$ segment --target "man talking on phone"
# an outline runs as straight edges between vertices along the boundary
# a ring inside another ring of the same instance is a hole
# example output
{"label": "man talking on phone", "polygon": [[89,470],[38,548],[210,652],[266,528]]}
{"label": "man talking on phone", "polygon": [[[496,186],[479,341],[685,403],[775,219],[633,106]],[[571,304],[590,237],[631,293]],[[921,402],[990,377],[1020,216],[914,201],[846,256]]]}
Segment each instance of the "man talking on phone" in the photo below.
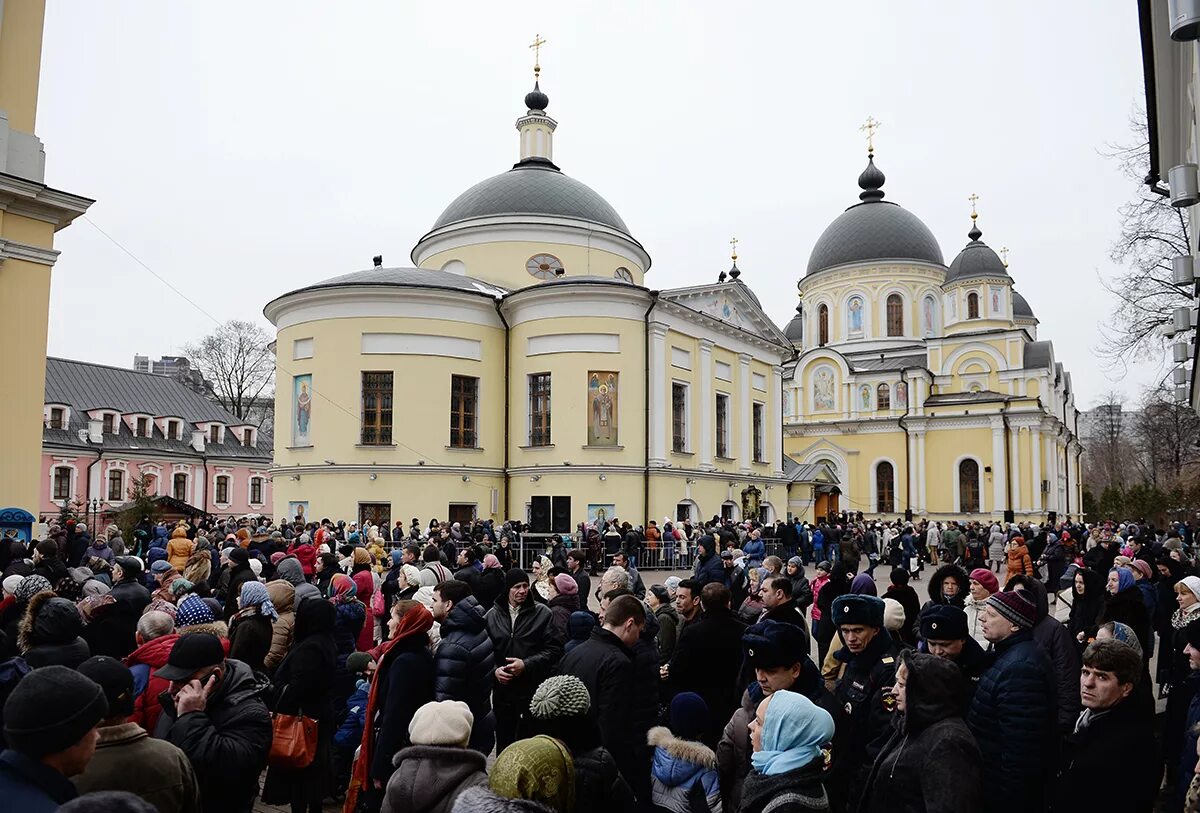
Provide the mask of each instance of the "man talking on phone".
{"label": "man talking on phone", "polygon": [[173,645],[166,664],[153,674],[170,682],[170,688],[158,698],[163,708],[153,736],[169,741],[184,752],[191,763],[202,791],[201,802],[204,813],[241,813],[251,811],[258,791],[258,778],[265,767],[272,740],[271,717],[261,695],[270,685],[259,681],[246,663],[227,658],[219,637],[206,633],[184,635]]}

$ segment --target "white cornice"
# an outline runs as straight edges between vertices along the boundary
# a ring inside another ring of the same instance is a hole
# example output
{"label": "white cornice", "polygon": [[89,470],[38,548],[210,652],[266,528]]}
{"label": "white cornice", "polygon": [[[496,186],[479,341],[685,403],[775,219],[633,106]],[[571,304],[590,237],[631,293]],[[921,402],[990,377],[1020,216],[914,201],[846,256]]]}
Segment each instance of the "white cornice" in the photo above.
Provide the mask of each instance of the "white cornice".
{"label": "white cornice", "polygon": [[651,300],[649,292],[638,286],[596,282],[592,284],[582,281],[569,281],[561,283],[549,283],[527,287],[504,296],[502,308],[511,327],[542,319],[566,317],[602,317],[642,321]]}
{"label": "white cornice", "polygon": [[91,199],[54,189],[43,184],[0,172],[0,203],[7,211],[54,223],[57,231],[70,224],[75,218],[84,213],[95,201]]}
{"label": "white cornice", "polygon": [[[654,313],[662,318],[673,330],[698,339],[712,339],[716,345],[736,353],[746,353],[761,359],[764,350],[771,355],[771,364],[780,364],[792,357],[791,344],[782,345],[671,300],[659,298]],[[714,336],[722,337],[715,340]]]}
{"label": "white cornice", "polygon": [[501,328],[502,324],[495,310],[495,298],[484,293],[443,289],[402,286],[351,286],[303,290],[280,297],[267,304],[263,314],[280,330],[305,322],[342,318],[385,317],[395,318],[438,319]]}
{"label": "white cornice", "polygon": [[441,252],[483,243],[512,242],[550,242],[604,250],[627,258],[645,271],[649,270],[652,261],[650,256],[638,241],[613,227],[585,220],[537,215],[515,214],[478,218],[449,224],[425,234],[413,248],[410,256],[416,266],[421,266],[428,257]]}
{"label": "white cornice", "polygon": [[43,265],[51,266],[55,264],[60,252],[56,250],[36,246],[0,238],[0,261],[11,259],[25,261]]}

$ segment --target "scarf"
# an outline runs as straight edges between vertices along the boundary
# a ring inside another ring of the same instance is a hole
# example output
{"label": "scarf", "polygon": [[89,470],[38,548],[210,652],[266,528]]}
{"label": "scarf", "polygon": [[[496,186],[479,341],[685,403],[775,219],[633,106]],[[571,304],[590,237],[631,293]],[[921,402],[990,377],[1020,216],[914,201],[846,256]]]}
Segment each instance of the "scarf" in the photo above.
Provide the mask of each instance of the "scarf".
{"label": "scarf", "polygon": [[256,581],[243,582],[240,594],[240,606],[243,611],[254,608],[262,615],[272,622],[278,621],[278,614],[263,583]]}
{"label": "scarf", "polygon": [[752,767],[761,774],[773,776],[803,767],[822,755],[822,747],[832,739],[834,732],[834,723],[829,713],[801,694],[786,690],[773,692],[768,703],[761,736],[762,750],[754,752],[751,757]]}
{"label": "scarf", "polygon": [[523,799],[541,803],[560,813],[570,813],[574,810],[575,782],[575,770],[571,753],[561,741],[544,735],[540,735],[511,744],[499,755],[489,774],[490,788],[500,796],[510,799]]}
{"label": "scarf", "polygon": [[1118,583],[1117,594],[1124,592],[1134,586],[1135,579],[1130,569],[1123,567],[1115,567],[1109,573],[1116,572],[1118,576]]}
{"label": "scarf", "polygon": [[371,681],[359,754],[352,767],[352,773],[343,808],[343,813],[355,813],[360,790],[368,786],[370,766],[373,760],[376,736],[375,721],[379,711],[379,687],[382,680],[386,680],[386,673],[392,659],[388,656],[397,645],[417,636],[428,639],[427,634],[433,624],[433,618],[429,610],[421,604],[409,610],[400,620],[394,637],[376,648],[378,666]]}
{"label": "scarf", "polygon": [[329,584],[330,599],[334,605],[348,603],[356,599],[357,586],[351,578],[343,573],[334,573]]}
{"label": "scarf", "polygon": [[93,621],[96,613],[100,608],[108,605],[115,604],[115,599],[109,594],[87,596],[80,601],[77,606],[85,624]]}
{"label": "scarf", "polygon": [[493,554],[489,553],[484,556],[482,562],[484,569],[503,569],[497,557]]}

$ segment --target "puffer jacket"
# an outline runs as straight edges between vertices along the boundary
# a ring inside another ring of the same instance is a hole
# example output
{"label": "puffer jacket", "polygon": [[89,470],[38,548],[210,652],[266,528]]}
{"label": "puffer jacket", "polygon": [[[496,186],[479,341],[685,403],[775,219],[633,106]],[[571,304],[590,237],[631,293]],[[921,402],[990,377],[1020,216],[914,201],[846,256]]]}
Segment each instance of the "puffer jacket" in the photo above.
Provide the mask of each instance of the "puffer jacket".
{"label": "puffer jacket", "polygon": [[172,533],[166,546],[167,560],[177,571],[182,572],[194,550],[195,543],[187,538],[186,529],[178,526]]}
{"label": "puffer jacket", "polygon": [[169,689],[170,682],[155,675],[155,671],[165,665],[172,648],[181,636],[173,633],[143,643],[122,661],[133,673],[135,694],[134,712],[129,721],[137,723],[148,732],[154,731],[162,708],[159,702],[159,696]]}
{"label": "puffer jacket", "polygon": [[74,669],[90,657],[90,647],[80,635],[83,629],[83,620],[75,604],[66,599],[57,597],[48,591],[33,596],[19,625],[18,646],[23,658],[33,669],[50,665],[62,665]]}
{"label": "puffer jacket", "polygon": [[1056,744],[1055,674],[1049,658],[1033,639],[1031,632],[1023,630],[995,644],[996,661],[981,677],[966,719],[979,747],[983,761],[982,783],[984,811],[1007,813],[1016,810],[1041,810],[1045,805],[1049,772],[1055,758]]}
{"label": "puffer jacket", "polygon": [[929,811],[957,811],[975,813],[981,806],[980,784],[981,760],[979,748],[962,718],[964,690],[963,674],[951,661],[926,654],[916,654],[906,650],[899,657],[907,669],[904,713],[895,715],[893,732],[871,766],[858,813],[925,813]]}
{"label": "puffer jacket", "polygon": [[361,602],[351,601],[335,605],[335,618],[334,637],[337,648],[337,665],[338,671],[344,673],[346,660],[356,649],[358,637],[366,618],[366,608]]}
{"label": "puffer jacket", "polygon": [[276,580],[267,583],[266,588],[272,603],[278,614],[278,618],[272,624],[272,637],[269,651],[264,661],[264,667],[269,672],[274,672],[287,654],[292,644],[295,621],[295,587],[287,580]]}
{"label": "puffer jacket", "polygon": [[484,610],[471,595],[453,605],[440,627],[441,641],[436,651],[434,690],[435,700],[458,700],[467,703],[474,718],[469,748],[488,754],[494,745],[495,722],[491,707],[491,694],[494,682],[495,659],[492,641],[488,633]]}
{"label": "puffer jacket", "polygon": [[712,536],[707,535],[700,538],[697,544],[699,555],[696,562],[694,577],[701,587],[709,583],[718,583],[729,587],[729,576],[717,551],[717,544]]}
{"label": "puffer jacket", "polygon": [[192,713],[178,717],[171,694],[165,693],[160,697],[163,707],[154,735],[179,747],[187,756],[195,771],[198,784],[202,791],[202,806],[205,813],[249,813],[259,789],[259,778],[266,763],[272,740],[271,716],[261,696],[271,688],[265,679],[260,679],[242,662],[229,658],[223,680],[208,700],[204,713]]}
{"label": "puffer jacket", "polygon": [[310,543],[294,542],[287,550],[288,555],[295,557],[300,563],[304,577],[311,577],[314,572],[315,563],[317,556],[316,547]]}
{"label": "puffer jacket", "polygon": [[[666,813],[697,813],[705,809],[714,813],[721,811],[721,796],[716,757],[712,750],[701,743],[678,738],[666,727],[653,727],[648,733],[647,741],[654,749],[651,770],[651,790],[654,810]],[[693,799],[698,800],[702,797],[706,807],[691,804]]]}
{"label": "puffer jacket", "polygon": [[613,755],[602,745],[585,750],[573,751],[576,787],[576,800],[575,813],[634,813],[638,808],[632,789],[621,774]]}
{"label": "puffer jacket", "polygon": [[399,750],[393,761],[395,769],[387,785],[381,813],[449,813],[460,793],[468,788],[487,785],[486,757],[474,750],[454,747],[415,745]]}
{"label": "puffer jacket", "polygon": [[761,566],[766,556],[766,549],[765,544],[761,538],[757,539],[748,539],[743,547],[743,552],[748,565],[755,566]]}
{"label": "puffer jacket", "polygon": [[1015,579],[1013,585],[1020,584],[1035,598],[1037,620],[1032,631],[1034,640],[1048,656],[1053,666],[1056,680],[1056,704],[1058,725],[1064,733],[1073,729],[1081,708],[1080,689],[1081,656],[1078,646],[1066,627],[1049,613],[1048,597],[1044,584],[1035,577],[1022,576]]}
{"label": "puffer jacket", "polygon": [[1007,579],[1017,575],[1036,575],[1028,549],[1022,540],[1018,537],[1013,541],[1018,542],[1007,550],[1006,569]]}
{"label": "puffer jacket", "polygon": [[167,549],[168,541],[167,537],[168,533],[167,528],[163,526],[155,526],[153,537],[150,541],[146,555],[146,573],[148,574],[152,565],[157,561],[165,560],[168,558]]}

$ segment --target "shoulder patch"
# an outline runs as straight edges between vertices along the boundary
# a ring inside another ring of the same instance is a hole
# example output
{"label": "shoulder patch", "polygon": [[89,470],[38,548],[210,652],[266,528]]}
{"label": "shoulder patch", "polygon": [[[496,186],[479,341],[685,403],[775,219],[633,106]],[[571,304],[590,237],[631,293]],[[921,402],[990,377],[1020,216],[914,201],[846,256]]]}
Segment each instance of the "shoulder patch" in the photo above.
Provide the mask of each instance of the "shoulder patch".
{"label": "shoulder patch", "polygon": [[891,656],[887,656],[881,659],[881,663],[886,664],[891,664],[896,660]]}

